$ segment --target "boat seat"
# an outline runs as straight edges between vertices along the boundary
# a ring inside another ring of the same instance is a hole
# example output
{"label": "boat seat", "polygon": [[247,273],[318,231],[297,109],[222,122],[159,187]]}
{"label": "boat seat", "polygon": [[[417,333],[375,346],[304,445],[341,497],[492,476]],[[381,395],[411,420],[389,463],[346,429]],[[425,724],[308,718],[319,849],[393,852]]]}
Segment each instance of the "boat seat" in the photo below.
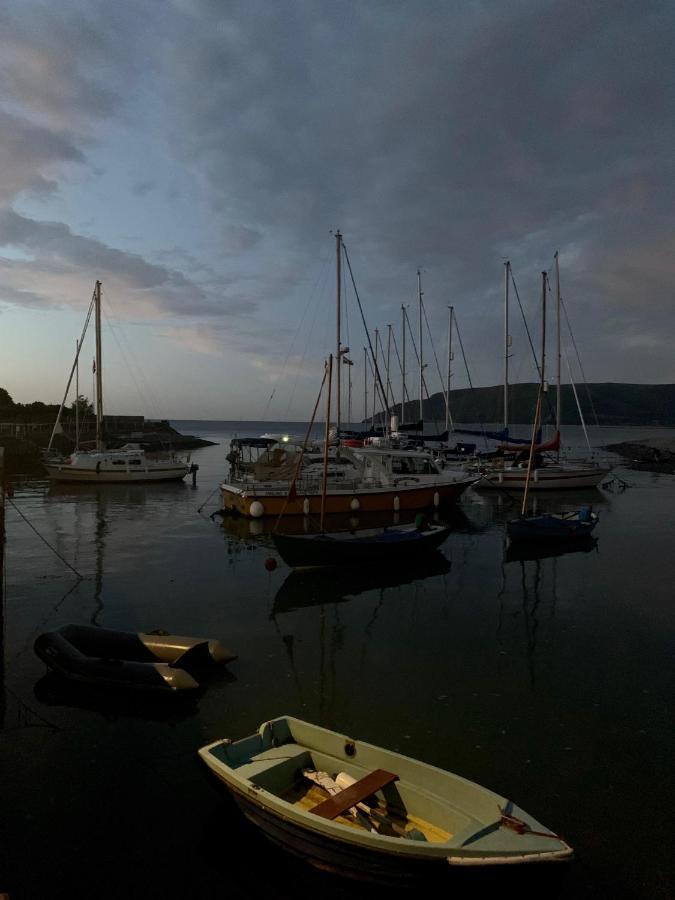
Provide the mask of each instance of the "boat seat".
{"label": "boat seat", "polygon": [[312,764],[311,756],[306,748],[295,743],[289,743],[274,747],[254,755],[247,761],[237,767],[238,774],[258,785],[273,791],[277,783],[283,780],[299,768]]}
{"label": "boat seat", "polygon": [[348,787],[312,808],[311,812],[321,817],[332,820],[384,787],[398,780],[398,776],[394,774],[381,769],[377,769]]}

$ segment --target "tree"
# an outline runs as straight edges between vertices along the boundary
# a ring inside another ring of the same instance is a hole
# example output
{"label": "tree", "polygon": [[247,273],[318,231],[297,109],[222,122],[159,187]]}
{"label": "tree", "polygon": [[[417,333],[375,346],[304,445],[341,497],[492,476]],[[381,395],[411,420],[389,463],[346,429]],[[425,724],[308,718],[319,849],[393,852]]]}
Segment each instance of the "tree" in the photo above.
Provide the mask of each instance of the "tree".
{"label": "tree", "polygon": [[94,410],[93,406],[88,399],[82,395],[79,395],[76,401],[71,404],[71,410],[75,413],[76,407],[78,410],[79,416],[82,420],[87,416],[94,416]]}

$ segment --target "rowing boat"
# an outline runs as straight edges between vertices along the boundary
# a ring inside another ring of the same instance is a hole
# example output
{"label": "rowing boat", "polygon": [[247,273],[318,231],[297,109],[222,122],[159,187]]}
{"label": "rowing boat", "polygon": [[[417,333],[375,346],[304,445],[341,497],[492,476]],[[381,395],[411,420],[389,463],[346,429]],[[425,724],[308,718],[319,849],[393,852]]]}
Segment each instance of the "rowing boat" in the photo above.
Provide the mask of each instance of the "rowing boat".
{"label": "rowing boat", "polygon": [[452,773],[291,717],[283,716],[262,724],[256,733],[239,740],[220,739],[201,748],[198,753],[213,773],[224,783],[247,818],[275,842],[319,868],[345,876],[391,884],[437,876],[454,868],[499,868],[567,861],[573,856],[570,845],[508,799]]}

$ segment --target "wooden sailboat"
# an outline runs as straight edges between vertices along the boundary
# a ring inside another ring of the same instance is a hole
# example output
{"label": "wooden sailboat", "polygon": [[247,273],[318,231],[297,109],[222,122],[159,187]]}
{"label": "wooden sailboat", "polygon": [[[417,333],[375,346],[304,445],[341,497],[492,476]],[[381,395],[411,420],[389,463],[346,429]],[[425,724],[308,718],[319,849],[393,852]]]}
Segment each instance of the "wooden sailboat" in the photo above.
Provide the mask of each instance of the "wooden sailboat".
{"label": "wooden sailboat", "polygon": [[547,278],[546,273],[542,273],[542,348],[540,381],[528,460],[521,512],[519,517],[508,522],[507,529],[510,538],[517,541],[550,540],[560,541],[565,540],[578,540],[590,536],[598,520],[597,514],[593,513],[590,507],[585,506],[576,511],[564,514],[527,515],[528,490],[530,485],[536,457],[541,445],[536,443],[536,437],[541,421],[542,404],[546,386],[545,377],[546,317],[546,294]]}
{"label": "wooden sailboat", "polygon": [[[45,464],[50,479],[61,482],[92,483],[117,483],[180,480],[190,471],[190,466],[172,453],[150,457],[139,445],[129,444],[117,450],[106,450],[103,441],[103,401],[101,327],[101,282],[97,281],[82,335],[84,337],[93,308],[95,315],[96,347],[95,365],[96,385],[96,451],[85,451],[77,449],[66,459],[48,458]],[[77,343],[76,357],[48,447],[49,452],[59,425],[61,414],[65,404],[73,375],[77,369],[82,340]]]}
{"label": "wooden sailboat", "polygon": [[452,869],[507,868],[568,861],[574,853],[567,843],[508,799],[452,773],[288,716],[283,716],[262,724],[257,732],[240,740],[218,740],[198,750],[209,769],[223,782],[247,818],[275,842],[316,867],[354,878],[399,885],[450,874]]}

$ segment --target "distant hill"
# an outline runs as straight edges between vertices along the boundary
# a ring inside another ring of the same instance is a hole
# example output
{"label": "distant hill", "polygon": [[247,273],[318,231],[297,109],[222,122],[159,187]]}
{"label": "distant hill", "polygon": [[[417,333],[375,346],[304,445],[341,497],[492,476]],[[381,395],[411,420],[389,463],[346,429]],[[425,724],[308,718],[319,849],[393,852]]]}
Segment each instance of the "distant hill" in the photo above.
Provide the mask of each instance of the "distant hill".
{"label": "distant hill", "polygon": [[[675,384],[662,384],[594,383],[586,386],[578,384],[577,392],[585,420],[589,425],[597,422],[601,425],[646,425],[675,427]],[[503,385],[450,391],[450,412],[455,423],[497,423],[503,421]],[[513,424],[526,424],[531,422],[534,415],[538,386],[535,382],[509,386],[509,421]],[[561,391],[561,414],[563,423],[579,424],[579,417],[572,386],[564,384]],[[445,421],[445,401],[441,392],[424,401],[424,421]],[[543,411],[544,422],[553,424],[555,415],[555,385],[550,385]],[[413,421],[418,417],[419,401],[411,401],[406,404],[406,421]],[[400,415],[400,403],[395,412]]]}

